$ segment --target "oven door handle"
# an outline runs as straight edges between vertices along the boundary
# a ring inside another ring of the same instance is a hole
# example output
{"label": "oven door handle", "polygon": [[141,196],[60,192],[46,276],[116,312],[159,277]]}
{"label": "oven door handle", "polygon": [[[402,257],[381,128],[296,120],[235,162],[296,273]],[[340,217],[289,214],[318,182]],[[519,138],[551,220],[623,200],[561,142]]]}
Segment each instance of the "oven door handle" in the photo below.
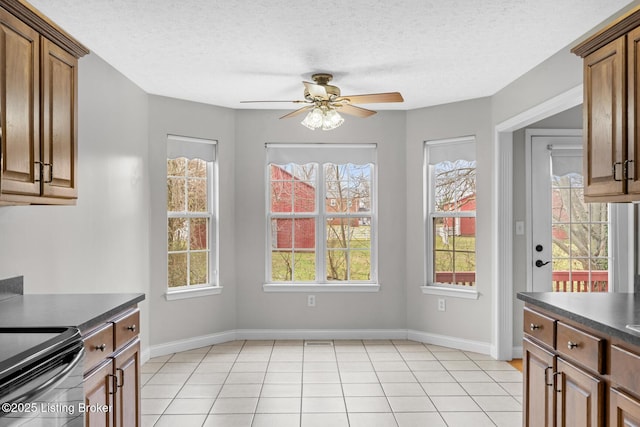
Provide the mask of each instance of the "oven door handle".
{"label": "oven door handle", "polygon": [[54,388],[65,379],[68,375],[83,359],[84,353],[85,351],[82,345],[78,347],[77,352],[72,360],[68,363],[66,367],[53,377],[41,384],[33,388],[21,395],[11,399],[11,401],[15,403],[24,402],[31,402],[39,396],[50,389]]}

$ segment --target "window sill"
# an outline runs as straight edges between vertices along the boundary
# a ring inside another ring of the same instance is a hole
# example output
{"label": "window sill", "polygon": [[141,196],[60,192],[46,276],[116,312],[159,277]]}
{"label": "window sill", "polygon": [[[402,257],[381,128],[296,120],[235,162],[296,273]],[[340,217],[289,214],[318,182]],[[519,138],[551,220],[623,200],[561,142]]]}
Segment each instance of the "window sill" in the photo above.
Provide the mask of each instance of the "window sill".
{"label": "window sill", "polygon": [[208,286],[206,287],[202,287],[191,289],[184,289],[168,291],[164,294],[167,301],[186,299],[191,298],[195,298],[204,296],[221,294],[223,286]]}
{"label": "window sill", "polygon": [[380,288],[379,283],[372,284],[368,283],[362,284],[319,284],[309,283],[291,284],[271,283],[267,283],[263,285],[263,292],[347,292],[378,292]]}
{"label": "window sill", "polygon": [[422,294],[428,294],[444,296],[467,299],[478,299],[479,295],[478,291],[474,289],[458,289],[449,287],[433,285],[428,285],[426,286],[421,286]]}

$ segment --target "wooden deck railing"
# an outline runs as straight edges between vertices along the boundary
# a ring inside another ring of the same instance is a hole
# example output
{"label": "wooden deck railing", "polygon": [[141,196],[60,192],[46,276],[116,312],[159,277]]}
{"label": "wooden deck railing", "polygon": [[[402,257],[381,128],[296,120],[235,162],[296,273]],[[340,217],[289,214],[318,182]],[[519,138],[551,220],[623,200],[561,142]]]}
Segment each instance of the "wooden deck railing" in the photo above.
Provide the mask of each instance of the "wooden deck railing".
{"label": "wooden deck railing", "polygon": [[591,271],[591,280],[589,280],[589,271],[575,271],[571,272],[567,271],[556,271],[552,273],[552,279],[553,283],[552,287],[554,292],[608,292],[608,271]]}
{"label": "wooden deck railing", "polygon": [[[552,273],[552,290],[556,292],[608,292],[608,271],[591,271],[591,281],[589,281],[589,271],[556,271]],[[466,286],[475,286],[475,272],[440,272],[436,272],[436,282],[461,285]]]}

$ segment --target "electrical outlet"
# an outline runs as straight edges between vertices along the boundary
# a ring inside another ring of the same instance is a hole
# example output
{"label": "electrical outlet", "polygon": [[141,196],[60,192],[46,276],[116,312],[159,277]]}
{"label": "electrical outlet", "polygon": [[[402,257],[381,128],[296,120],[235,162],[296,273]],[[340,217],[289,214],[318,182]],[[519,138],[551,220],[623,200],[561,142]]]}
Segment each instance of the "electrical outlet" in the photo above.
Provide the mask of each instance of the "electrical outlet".
{"label": "electrical outlet", "polygon": [[446,311],[446,303],[445,299],[441,298],[439,299],[438,300],[438,310],[441,311]]}
{"label": "electrical outlet", "polygon": [[308,295],[307,302],[308,307],[315,307],[316,305],[316,299],[315,295]]}

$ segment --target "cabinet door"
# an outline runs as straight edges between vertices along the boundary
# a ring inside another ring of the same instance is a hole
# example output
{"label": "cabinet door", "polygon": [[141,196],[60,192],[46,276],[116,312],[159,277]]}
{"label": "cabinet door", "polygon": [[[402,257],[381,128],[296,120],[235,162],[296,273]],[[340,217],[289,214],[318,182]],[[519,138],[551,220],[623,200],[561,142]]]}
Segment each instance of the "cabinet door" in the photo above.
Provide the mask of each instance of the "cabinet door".
{"label": "cabinet door", "polygon": [[623,36],[584,58],[584,139],[585,143],[584,162],[585,197],[607,195],[620,195],[625,193],[625,182],[622,178],[626,152],[623,148],[626,135],[626,86],[624,65],[626,56],[625,36]]}
{"label": "cabinet door", "polygon": [[40,195],[40,170],[39,166],[40,156],[40,120],[39,51],[39,34],[0,7],[0,88],[0,156],[0,192],[7,194]]}
{"label": "cabinet door", "polygon": [[77,107],[77,59],[43,37],[42,49],[43,95],[42,121],[43,127],[43,161],[45,165],[43,181],[43,196],[69,198],[77,198],[76,175],[77,151]]}
{"label": "cabinet door", "polygon": [[630,194],[640,194],[640,165],[637,164],[640,156],[640,46],[640,27],[627,34],[627,75],[628,89],[627,106],[628,110],[627,143],[627,158],[624,166],[627,172],[627,192]]}
{"label": "cabinet door", "polygon": [[523,425],[526,427],[549,427],[553,426],[554,414],[554,391],[552,381],[552,373],[555,369],[555,359],[553,354],[539,346],[526,339],[523,341],[523,370],[524,378]]}
{"label": "cabinet door", "polygon": [[595,427],[604,426],[604,395],[603,391],[604,383],[599,379],[559,358],[557,362],[556,388],[558,392],[556,397],[557,413],[557,426],[564,427],[574,426]]}
{"label": "cabinet door", "polygon": [[114,406],[113,396],[115,392],[114,387],[114,378],[113,374],[114,366],[112,359],[108,359],[107,361],[85,378],[84,384],[85,402],[86,406],[93,405],[102,407],[104,405],[110,406],[110,410],[105,412],[95,411],[87,411],[85,414],[85,427],[109,427],[113,426],[113,404]]}
{"label": "cabinet door", "polygon": [[139,351],[140,349],[139,340],[133,342],[115,356],[115,368],[118,379],[118,390],[116,394],[115,415],[116,421],[115,425],[121,427],[136,427],[140,426],[141,419],[140,402],[140,364]]}
{"label": "cabinet door", "polygon": [[640,427],[640,402],[635,399],[616,389],[612,388],[610,391],[610,397],[609,426],[614,427]]}

